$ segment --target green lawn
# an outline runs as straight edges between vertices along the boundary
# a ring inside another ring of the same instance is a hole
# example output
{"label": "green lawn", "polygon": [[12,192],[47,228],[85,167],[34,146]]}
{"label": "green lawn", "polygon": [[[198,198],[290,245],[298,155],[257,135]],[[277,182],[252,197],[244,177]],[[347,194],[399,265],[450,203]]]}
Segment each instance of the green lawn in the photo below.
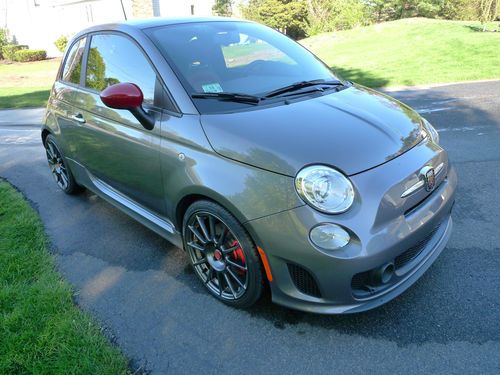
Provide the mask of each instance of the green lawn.
{"label": "green lawn", "polygon": [[38,216],[21,195],[5,182],[0,180],[0,374],[127,374],[127,361],[118,349],[112,346],[100,332],[99,328],[89,316],[78,309],[72,302],[72,291],[70,287],[55,270],[53,260],[48,251],[48,243]]}
{"label": "green lawn", "polygon": [[40,107],[45,106],[61,59],[48,59],[48,60],[24,63],[12,63],[0,62],[0,108],[11,108]]}
{"label": "green lawn", "polygon": [[322,34],[299,41],[312,51],[344,78],[372,87],[425,84],[485,79],[500,78],[500,32],[478,32],[479,23],[460,21],[450,21],[419,18],[394,21],[340,32]]}
{"label": "green lawn", "polygon": [[16,87],[4,88],[0,87],[0,108],[15,108],[38,107],[45,107],[50,93],[50,88],[38,87]]}

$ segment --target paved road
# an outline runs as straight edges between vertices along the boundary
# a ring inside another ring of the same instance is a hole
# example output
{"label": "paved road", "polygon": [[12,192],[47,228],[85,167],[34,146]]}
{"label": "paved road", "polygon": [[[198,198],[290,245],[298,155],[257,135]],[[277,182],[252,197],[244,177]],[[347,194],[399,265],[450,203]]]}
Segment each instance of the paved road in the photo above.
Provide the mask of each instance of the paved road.
{"label": "paved road", "polygon": [[373,311],[351,316],[321,316],[292,311],[270,304],[268,296],[250,311],[240,311],[227,307],[207,295],[188,265],[188,260],[183,252],[90,193],[75,197],[66,196],[58,190],[49,175],[36,129],[29,126],[0,126],[0,174],[19,188],[37,207],[50,237],[60,270],[76,289],[76,301],[100,320],[110,336],[133,361],[133,365],[156,374],[221,373],[368,373],[438,373],[471,374],[500,373],[500,193],[500,81],[391,93],[421,111],[439,129],[442,140],[457,168],[460,178],[457,204],[454,213],[455,226],[451,241],[441,256],[419,282],[396,300]]}

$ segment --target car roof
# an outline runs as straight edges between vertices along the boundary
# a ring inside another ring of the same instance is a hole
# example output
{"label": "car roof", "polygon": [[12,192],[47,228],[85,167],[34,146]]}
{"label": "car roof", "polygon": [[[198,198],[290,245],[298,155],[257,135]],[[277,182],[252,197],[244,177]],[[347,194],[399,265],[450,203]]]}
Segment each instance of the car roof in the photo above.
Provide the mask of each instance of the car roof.
{"label": "car roof", "polygon": [[126,21],[123,23],[143,29],[153,27],[163,26],[175,24],[196,23],[228,21],[242,21],[237,19],[225,17],[217,17],[157,17],[145,19],[141,19]]}
{"label": "car roof", "polygon": [[96,25],[85,29],[76,34],[80,35],[92,32],[109,30],[126,31],[124,32],[131,31],[131,29],[137,29],[141,30],[149,28],[165,26],[177,24],[196,23],[223,22],[251,22],[234,18],[222,17],[153,17],[155,18],[141,19],[137,19],[120,22]]}

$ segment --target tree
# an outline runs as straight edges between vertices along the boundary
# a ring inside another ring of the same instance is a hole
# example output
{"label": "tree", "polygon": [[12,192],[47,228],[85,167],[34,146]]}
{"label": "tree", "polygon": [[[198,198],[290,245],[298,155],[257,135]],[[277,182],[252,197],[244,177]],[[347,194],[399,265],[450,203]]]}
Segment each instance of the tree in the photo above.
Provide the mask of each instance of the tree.
{"label": "tree", "polygon": [[496,16],[499,5],[499,0],[477,0],[478,12],[480,21],[483,26],[483,31],[486,31],[486,23],[494,20]]}
{"label": "tree", "polygon": [[89,55],[87,64],[86,77],[86,83],[87,87],[100,91],[106,88],[107,84],[105,79],[105,75],[106,67],[103,59],[98,49],[94,47],[89,49]]}
{"label": "tree", "polygon": [[451,3],[470,1],[468,0],[366,0],[365,3],[370,11],[373,21],[377,22],[381,22],[385,21],[411,17],[436,17],[443,7],[444,7]]}
{"label": "tree", "polygon": [[308,25],[307,20],[308,12],[306,0],[249,0],[246,4],[242,4],[241,9],[243,17],[248,19],[263,23],[282,32],[291,37],[296,39],[305,36],[305,31]]}
{"label": "tree", "polygon": [[375,22],[379,23],[388,20],[393,19],[395,11],[393,6],[392,2],[384,0],[372,0],[367,2],[367,6],[371,11],[372,17]]}
{"label": "tree", "polygon": [[349,29],[355,26],[368,23],[366,3],[361,0],[307,0],[309,17],[309,34],[315,34],[321,32],[325,32],[345,29]]}
{"label": "tree", "polygon": [[8,30],[3,28],[0,28],[0,59],[3,59],[4,57],[2,54],[2,47],[8,44]]}
{"label": "tree", "polygon": [[232,14],[232,10],[233,0],[215,0],[215,2],[212,8],[212,12],[214,15],[221,16],[230,17]]}
{"label": "tree", "polygon": [[472,20],[476,19],[476,12],[475,8],[474,1],[468,0],[444,0],[438,14],[439,18],[454,20]]}
{"label": "tree", "polygon": [[494,0],[490,6],[491,0],[359,0],[365,3],[374,22],[380,22],[410,17],[421,17],[468,20],[476,20],[481,18],[481,9],[488,14],[487,10],[490,9],[488,20],[492,20],[498,12],[498,5],[499,0]]}

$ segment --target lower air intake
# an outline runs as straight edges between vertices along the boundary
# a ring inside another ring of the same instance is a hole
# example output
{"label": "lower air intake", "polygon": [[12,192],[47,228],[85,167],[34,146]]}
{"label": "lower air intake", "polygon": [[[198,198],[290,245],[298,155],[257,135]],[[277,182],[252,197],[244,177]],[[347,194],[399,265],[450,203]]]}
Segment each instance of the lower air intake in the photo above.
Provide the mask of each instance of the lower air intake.
{"label": "lower air intake", "polygon": [[298,290],[305,294],[315,297],[319,298],[321,297],[321,293],[316,282],[313,277],[308,271],[301,267],[297,265],[288,263],[288,268],[292,279],[294,283]]}

